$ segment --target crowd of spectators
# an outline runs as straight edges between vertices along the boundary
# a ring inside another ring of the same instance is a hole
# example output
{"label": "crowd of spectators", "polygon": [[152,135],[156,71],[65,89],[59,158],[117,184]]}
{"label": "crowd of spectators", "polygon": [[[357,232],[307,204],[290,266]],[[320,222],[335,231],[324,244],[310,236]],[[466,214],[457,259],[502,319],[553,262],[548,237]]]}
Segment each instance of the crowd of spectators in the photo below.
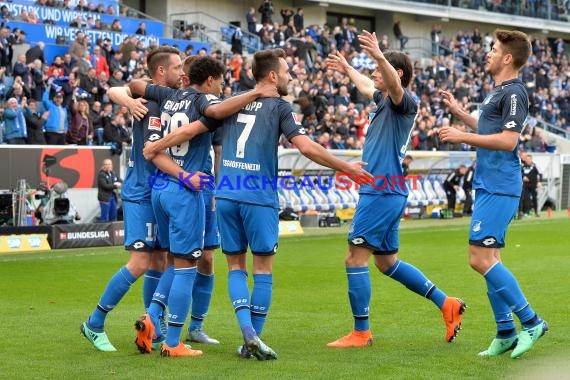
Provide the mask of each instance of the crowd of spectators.
{"label": "crowd of spectators", "polygon": [[[78,32],[67,53],[47,63],[43,55],[44,44],[40,42],[13,60],[13,46],[26,41],[22,31],[4,26],[0,30],[0,94],[3,101],[3,139],[9,143],[49,144],[110,145],[118,154],[131,140],[131,117],[125,108],[111,104],[106,94],[108,87],[123,85],[130,80],[146,75],[145,56],[152,47],[145,46],[133,35],[125,39],[118,48],[114,48],[109,40],[90,41],[88,36]],[[258,34],[264,48],[280,47],[285,50],[292,77],[287,100],[292,102],[309,136],[329,149],[362,149],[374,104],[361,95],[345,75],[326,69],[326,56],[338,51],[362,73],[371,74],[376,64],[361,52],[356,36],[360,32],[351,19],[344,16],[338,25],[305,25],[303,8],[275,10],[271,0],[264,0],[259,7],[251,7],[245,18],[248,32]],[[468,145],[441,143],[437,132],[442,126],[453,125],[457,128],[466,128],[447,112],[439,95],[438,89],[451,90],[465,107],[474,111],[492,89],[491,78],[483,72],[484,58],[493,41],[488,34],[483,36],[476,27],[473,31],[443,31],[440,25],[434,25],[431,34],[434,54],[429,64],[414,63],[414,78],[409,89],[418,99],[420,113],[408,148],[415,150],[470,150]],[[542,37],[533,39],[533,53],[522,75],[530,95],[531,113],[535,119],[521,136],[521,146],[531,151],[546,151],[548,147],[540,129],[535,127],[537,121],[544,121],[567,129],[570,121],[570,70],[563,39],[551,41]],[[251,60],[246,58],[238,43],[232,41],[232,55],[213,50],[210,55],[223,61],[226,66],[224,97],[253,88],[255,84],[251,68]],[[397,41],[395,48],[405,47],[404,35],[398,22],[399,36],[379,35],[381,50],[391,49],[390,41]],[[191,46],[181,50],[182,57],[192,54],[205,55],[206,51],[193,52]],[[46,5],[51,0],[41,0]],[[93,5],[79,2],[88,7]]]}
{"label": "crowd of spectators", "polygon": [[464,9],[482,10],[513,15],[554,20],[562,20],[567,21],[570,13],[570,3],[566,0],[473,0],[406,0],[409,1],[456,7]]}

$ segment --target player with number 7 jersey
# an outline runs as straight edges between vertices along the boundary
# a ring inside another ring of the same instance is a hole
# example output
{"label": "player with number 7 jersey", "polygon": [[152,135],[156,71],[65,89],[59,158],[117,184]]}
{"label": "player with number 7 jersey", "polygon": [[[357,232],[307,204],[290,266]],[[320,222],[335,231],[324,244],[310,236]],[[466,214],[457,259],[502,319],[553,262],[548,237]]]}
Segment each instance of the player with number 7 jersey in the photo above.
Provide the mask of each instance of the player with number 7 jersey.
{"label": "player with number 7 jersey", "polygon": [[[191,349],[180,342],[180,334],[187,317],[191,300],[187,289],[192,289],[196,272],[196,263],[203,253],[205,217],[205,210],[203,197],[189,181],[187,173],[198,172],[206,168],[211,146],[210,134],[204,134],[191,141],[182,141],[168,150],[170,157],[181,167],[178,173],[165,170],[169,177],[159,188],[155,185],[152,192],[152,202],[159,228],[158,232],[159,240],[165,245],[170,247],[170,253],[174,262],[174,269],[167,271],[172,277],[162,276],[156,292],[163,291],[164,298],[168,299],[169,319],[165,341],[161,351],[161,356],[194,356],[201,355],[201,351]],[[218,100],[221,90],[225,68],[219,61],[211,60],[193,68],[194,62],[190,67],[190,87],[179,90],[150,85],[142,81],[130,81],[129,90],[161,104],[161,121],[164,136],[196,120],[204,129],[212,131],[221,123],[206,117],[202,111],[207,106],[211,114],[223,117],[232,114],[252,100],[264,94],[260,90],[235,98],[223,103]],[[158,324],[158,316],[162,313],[161,304],[153,299],[147,314],[137,321],[137,346],[148,353],[151,344],[160,340],[159,333],[155,328]],[[148,141],[159,141],[163,136],[151,136]],[[190,214],[192,221],[192,227],[188,229],[188,218]],[[162,170],[162,165],[154,158],[153,162]],[[168,280],[171,280],[170,290],[167,295]]]}

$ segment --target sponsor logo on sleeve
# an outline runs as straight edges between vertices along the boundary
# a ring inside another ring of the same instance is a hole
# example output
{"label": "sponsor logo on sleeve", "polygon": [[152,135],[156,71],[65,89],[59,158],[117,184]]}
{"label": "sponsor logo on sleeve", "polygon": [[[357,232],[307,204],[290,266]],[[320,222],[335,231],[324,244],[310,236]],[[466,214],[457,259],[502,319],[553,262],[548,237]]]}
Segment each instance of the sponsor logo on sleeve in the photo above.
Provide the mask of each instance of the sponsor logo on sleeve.
{"label": "sponsor logo on sleeve", "polygon": [[160,135],[156,134],[153,134],[149,136],[148,141],[152,142],[156,141],[160,139]]}
{"label": "sponsor logo on sleeve", "polygon": [[504,125],[506,127],[504,128],[510,129],[515,128],[517,124],[516,123],[515,121],[511,121],[509,122]]}
{"label": "sponsor logo on sleeve", "polygon": [[516,94],[512,94],[511,97],[511,102],[510,115],[512,116],[516,115],[517,107],[517,98]]}

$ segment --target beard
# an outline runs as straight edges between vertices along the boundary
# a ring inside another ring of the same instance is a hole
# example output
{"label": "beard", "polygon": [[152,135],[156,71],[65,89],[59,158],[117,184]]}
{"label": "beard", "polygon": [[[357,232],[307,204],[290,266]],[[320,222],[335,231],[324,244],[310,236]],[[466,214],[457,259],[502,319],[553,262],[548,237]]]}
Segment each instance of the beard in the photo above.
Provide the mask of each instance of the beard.
{"label": "beard", "polygon": [[286,85],[281,85],[277,86],[277,91],[280,96],[287,96],[288,94],[288,86]]}

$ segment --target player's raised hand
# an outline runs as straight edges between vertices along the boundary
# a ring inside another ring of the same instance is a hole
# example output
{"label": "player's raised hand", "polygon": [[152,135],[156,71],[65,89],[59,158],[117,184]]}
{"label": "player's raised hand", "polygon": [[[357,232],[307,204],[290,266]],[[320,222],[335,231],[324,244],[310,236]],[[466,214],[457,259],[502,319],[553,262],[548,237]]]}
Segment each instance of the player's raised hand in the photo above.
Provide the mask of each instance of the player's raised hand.
{"label": "player's raised hand", "polygon": [[132,99],[127,105],[130,114],[137,120],[142,120],[148,111],[148,110],[144,104],[147,103],[147,100],[143,98],[139,98],[135,99]]}
{"label": "player's raised hand", "polygon": [[445,106],[454,114],[455,114],[461,110],[461,108],[459,104],[451,92],[443,90],[440,90],[439,92],[442,98],[442,100]]}
{"label": "player's raised hand", "polygon": [[348,62],[346,60],[344,56],[342,56],[338,51],[334,54],[329,54],[326,60],[326,62],[327,68],[341,73],[343,74],[347,74],[347,71],[350,66]]}
{"label": "player's raised hand", "polygon": [[358,39],[361,47],[368,56],[373,59],[376,60],[384,59],[384,56],[379,47],[379,43],[376,36],[375,32],[371,33],[365,30],[363,30],[361,35],[358,35]]}
{"label": "player's raised hand", "polygon": [[253,91],[257,91],[257,97],[259,98],[263,98],[278,97],[279,95],[276,85],[271,83],[258,83]]}
{"label": "player's raised hand", "polygon": [[464,132],[452,127],[442,127],[439,131],[439,136],[440,140],[444,142],[455,143],[459,143],[463,142],[463,138]]}

